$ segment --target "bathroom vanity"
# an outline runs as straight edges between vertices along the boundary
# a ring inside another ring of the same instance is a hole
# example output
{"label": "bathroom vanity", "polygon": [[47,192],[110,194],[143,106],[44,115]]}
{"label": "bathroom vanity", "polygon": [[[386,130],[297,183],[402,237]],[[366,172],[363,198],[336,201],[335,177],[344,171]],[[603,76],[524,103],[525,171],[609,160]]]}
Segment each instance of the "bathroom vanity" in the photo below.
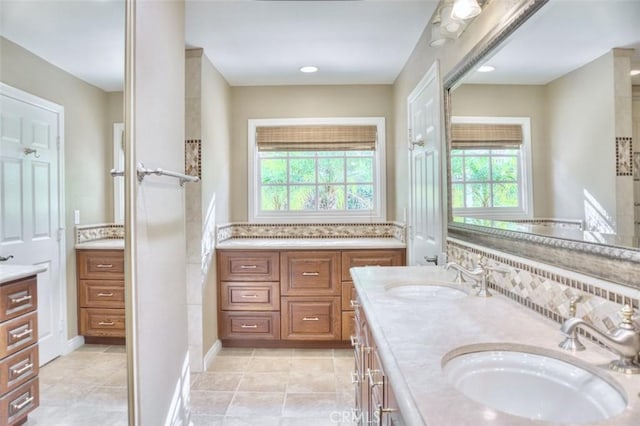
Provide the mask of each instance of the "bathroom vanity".
{"label": "bathroom vanity", "polygon": [[39,386],[38,375],[39,369],[37,311],[37,274],[46,270],[44,266],[1,265],[0,270],[0,424],[12,426],[25,423],[29,413],[39,406]]}

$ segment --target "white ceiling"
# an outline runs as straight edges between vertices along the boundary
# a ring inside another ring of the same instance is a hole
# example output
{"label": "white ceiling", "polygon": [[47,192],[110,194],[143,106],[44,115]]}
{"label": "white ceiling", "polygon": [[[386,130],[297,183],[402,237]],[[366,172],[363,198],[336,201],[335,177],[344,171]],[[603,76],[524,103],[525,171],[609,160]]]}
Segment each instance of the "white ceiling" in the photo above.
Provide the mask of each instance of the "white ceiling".
{"label": "white ceiling", "polygon": [[[275,1],[236,0],[186,0],[186,41],[188,47],[201,47],[231,85],[342,84],[392,83],[401,70],[437,5],[436,0]],[[640,65],[640,0],[553,0],[516,33],[506,46],[489,61],[498,68],[494,73],[469,76],[472,82],[514,82],[530,84],[543,84],[603,54],[612,47],[635,47],[638,51],[634,60]],[[0,34],[63,69],[107,91],[122,91],[124,62],[124,0],[0,0]],[[298,72],[300,65],[317,65],[321,71],[311,75]]]}
{"label": "white ceiling", "polygon": [[[636,49],[632,61],[636,69],[640,67],[640,0],[551,0],[509,38],[504,46],[483,64],[495,65],[496,70],[488,73],[475,72],[464,78],[465,83],[486,84],[545,84],[603,55],[615,47]],[[640,84],[640,76],[633,79],[633,84]]]}

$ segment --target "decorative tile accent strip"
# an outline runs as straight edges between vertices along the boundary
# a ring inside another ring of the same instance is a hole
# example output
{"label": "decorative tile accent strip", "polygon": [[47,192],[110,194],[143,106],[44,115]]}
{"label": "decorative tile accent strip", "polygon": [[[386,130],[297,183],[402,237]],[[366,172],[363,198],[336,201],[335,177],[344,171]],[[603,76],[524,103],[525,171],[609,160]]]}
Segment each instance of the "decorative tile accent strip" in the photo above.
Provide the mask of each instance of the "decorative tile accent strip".
{"label": "decorative tile accent strip", "polygon": [[632,137],[616,137],[616,176],[633,176],[632,147]]}
{"label": "decorative tile accent strip", "polygon": [[490,266],[506,268],[511,272],[506,274],[499,272],[491,272],[488,283],[489,287],[516,302],[560,324],[569,317],[569,301],[580,296],[580,301],[577,305],[577,316],[599,328],[612,331],[620,321],[618,312],[624,304],[628,304],[638,309],[640,305],[640,296],[637,291],[627,290],[621,286],[577,274],[557,272],[557,268],[544,269],[546,265],[535,262],[529,263],[524,258],[520,261],[498,254],[494,251],[486,251],[476,246],[468,246],[461,241],[448,239],[447,244],[448,258],[468,268],[474,266],[479,256],[486,257]]}
{"label": "decorative tile accent strip", "polygon": [[233,223],[217,226],[217,243],[233,238],[249,239],[254,238],[276,238],[280,239],[293,238],[395,238],[405,243],[405,225],[397,222],[390,222],[386,223],[348,223],[326,224],[268,224],[246,223]]}
{"label": "decorative tile accent strip", "polygon": [[75,244],[95,240],[106,239],[124,239],[124,225],[120,224],[96,224],[94,225],[75,226]]}
{"label": "decorative tile accent strip", "polygon": [[201,139],[195,140],[185,140],[185,174],[202,178],[201,173]]}

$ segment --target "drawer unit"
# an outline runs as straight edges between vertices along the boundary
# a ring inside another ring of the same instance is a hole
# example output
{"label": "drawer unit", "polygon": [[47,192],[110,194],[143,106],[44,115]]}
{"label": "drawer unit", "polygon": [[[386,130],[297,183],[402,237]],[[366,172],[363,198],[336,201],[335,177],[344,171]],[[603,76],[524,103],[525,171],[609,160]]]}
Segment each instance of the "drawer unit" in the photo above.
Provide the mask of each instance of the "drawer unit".
{"label": "drawer unit", "polygon": [[124,250],[77,250],[78,302],[78,322],[79,334],[85,337],[85,341],[91,343],[122,343],[126,334],[125,323],[124,255]]}
{"label": "drawer unit", "polygon": [[10,426],[21,424],[26,418],[29,412],[36,408],[39,404],[39,394],[38,379],[34,378],[16,389],[0,398],[0,424]]}
{"label": "drawer unit", "polygon": [[5,321],[35,310],[37,306],[37,278],[34,276],[21,280],[17,280],[0,287],[0,321]]}
{"label": "drawer unit", "polygon": [[401,266],[405,264],[404,255],[405,249],[392,249],[390,250],[346,250],[342,252],[342,268],[341,277],[342,281],[351,281],[351,277],[349,269],[353,267],[376,266]]}
{"label": "drawer unit", "polygon": [[235,338],[236,339],[255,339],[278,340],[280,337],[280,315],[276,312],[222,312],[220,331],[220,337],[223,339]]}
{"label": "drawer unit", "polygon": [[124,280],[124,256],[122,250],[78,250],[77,255],[78,275],[79,279],[101,279]]}
{"label": "drawer unit", "polygon": [[340,253],[336,251],[298,251],[296,252],[285,252],[281,253],[281,291],[282,295],[293,296],[318,296],[323,295],[327,296],[340,295],[340,280],[339,276],[340,266]]}
{"label": "drawer unit", "polygon": [[219,274],[222,281],[279,281],[280,277],[279,262],[279,257],[278,252],[262,251],[233,251],[231,252],[221,252],[218,257]]}
{"label": "drawer unit", "polygon": [[357,299],[357,293],[355,289],[354,285],[352,281],[346,281],[342,283],[342,292],[341,303],[343,311],[353,311],[352,302]]}
{"label": "drawer unit", "polygon": [[0,360],[0,395],[8,392],[27,381],[37,376],[39,369],[38,346],[33,345],[15,354]]}
{"label": "drawer unit", "polygon": [[85,336],[106,337],[121,337],[125,335],[125,314],[124,309],[110,309],[88,308],[81,308],[79,322]]}
{"label": "drawer unit", "polygon": [[38,384],[38,376],[39,368],[37,308],[37,274],[36,274],[0,284],[0,425],[17,425],[25,422],[29,413],[39,405]]}
{"label": "drawer unit", "polygon": [[356,331],[355,322],[355,312],[351,311],[343,311],[341,321],[341,332],[342,340],[349,341],[351,337],[355,335],[355,329]]}
{"label": "drawer unit", "polygon": [[221,284],[221,306],[223,310],[254,311],[276,311],[280,309],[280,291],[278,282],[256,283],[231,282],[223,281]]}
{"label": "drawer unit", "polygon": [[340,297],[282,297],[281,307],[282,309],[281,332],[282,339],[307,340],[341,340],[341,322],[340,301]]}

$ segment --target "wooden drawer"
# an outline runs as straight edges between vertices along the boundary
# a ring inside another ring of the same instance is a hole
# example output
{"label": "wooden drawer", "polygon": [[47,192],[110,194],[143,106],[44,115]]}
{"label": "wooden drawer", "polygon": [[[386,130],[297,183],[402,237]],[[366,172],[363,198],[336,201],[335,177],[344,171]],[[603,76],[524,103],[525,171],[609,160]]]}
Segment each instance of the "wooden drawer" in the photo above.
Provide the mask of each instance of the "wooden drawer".
{"label": "wooden drawer", "polygon": [[220,288],[221,309],[226,310],[241,310],[276,311],[280,309],[280,291],[278,282],[258,283],[227,282],[223,281]]}
{"label": "wooden drawer", "polygon": [[16,389],[0,398],[0,424],[10,426],[22,423],[28,414],[39,406],[39,392],[38,379],[34,378]]}
{"label": "wooden drawer", "polygon": [[0,361],[0,395],[4,394],[14,389],[37,375],[39,370],[38,345],[33,345],[21,351]]}
{"label": "wooden drawer", "polygon": [[342,327],[342,341],[349,341],[351,337],[355,335],[356,331],[355,322],[355,312],[351,311],[343,311],[342,314],[341,329]]}
{"label": "wooden drawer", "polygon": [[32,344],[37,342],[38,337],[37,320],[37,313],[35,311],[0,324],[0,358],[15,353]]}
{"label": "wooden drawer", "polygon": [[342,298],[341,296],[342,311],[347,310],[352,311],[353,309],[351,302],[357,300],[357,294],[356,290],[352,281],[346,281],[342,283]]}
{"label": "wooden drawer", "polygon": [[352,280],[349,269],[353,267],[374,266],[402,266],[404,263],[404,249],[396,249],[392,250],[347,250],[342,252],[342,271],[341,275],[343,281],[348,281]]}
{"label": "wooden drawer", "polygon": [[101,279],[124,280],[124,252],[121,250],[77,250],[78,277],[81,279]]}
{"label": "wooden drawer", "polygon": [[28,278],[15,281],[4,285],[0,287],[0,322],[17,317],[25,313],[36,310],[37,306],[37,277],[33,276]]}
{"label": "wooden drawer", "polygon": [[279,256],[278,252],[261,251],[223,251],[218,253],[218,269],[221,281],[278,281],[280,273],[279,264]]}
{"label": "wooden drawer", "polygon": [[125,309],[112,309],[80,308],[79,334],[87,336],[116,337],[125,337]]}
{"label": "wooden drawer", "polygon": [[220,338],[260,339],[277,340],[280,338],[280,316],[278,312],[221,312]]}
{"label": "wooden drawer", "polygon": [[281,332],[282,339],[289,340],[341,340],[341,322],[340,297],[282,297],[281,306],[282,311]]}
{"label": "wooden drawer", "polygon": [[80,280],[79,291],[79,306],[85,308],[125,308],[124,291],[124,281],[104,280]]}
{"label": "wooden drawer", "polygon": [[340,253],[336,251],[310,251],[306,252],[282,252],[280,260],[281,262],[281,291],[282,295],[299,296],[323,295],[325,296],[340,295],[341,290],[340,285],[339,273],[340,269]]}

